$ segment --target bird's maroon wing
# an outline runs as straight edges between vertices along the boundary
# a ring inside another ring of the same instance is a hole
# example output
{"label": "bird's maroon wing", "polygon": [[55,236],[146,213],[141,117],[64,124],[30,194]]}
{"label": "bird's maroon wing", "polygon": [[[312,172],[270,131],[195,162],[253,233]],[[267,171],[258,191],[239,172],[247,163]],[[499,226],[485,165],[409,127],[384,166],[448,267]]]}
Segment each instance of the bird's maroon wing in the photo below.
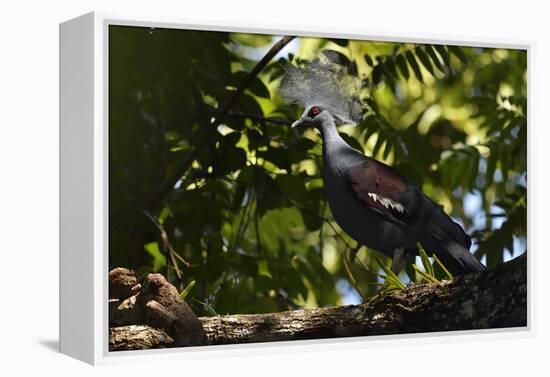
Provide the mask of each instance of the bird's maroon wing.
{"label": "bird's maroon wing", "polygon": [[471,245],[471,240],[462,227],[450,218],[439,205],[421,193],[417,187],[390,167],[375,160],[370,159],[348,169],[346,175],[352,189],[356,195],[363,203],[391,220],[400,222],[429,234],[438,239],[443,240],[452,239],[468,250]]}
{"label": "bird's maroon wing", "polygon": [[415,187],[405,178],[388,166],[374,160],[369,160],[348,169],[346,174],[351,187],[357,196],[368,206],[396,219],[401,220],[411,215],[414,209],[414,195],[417,193]]}

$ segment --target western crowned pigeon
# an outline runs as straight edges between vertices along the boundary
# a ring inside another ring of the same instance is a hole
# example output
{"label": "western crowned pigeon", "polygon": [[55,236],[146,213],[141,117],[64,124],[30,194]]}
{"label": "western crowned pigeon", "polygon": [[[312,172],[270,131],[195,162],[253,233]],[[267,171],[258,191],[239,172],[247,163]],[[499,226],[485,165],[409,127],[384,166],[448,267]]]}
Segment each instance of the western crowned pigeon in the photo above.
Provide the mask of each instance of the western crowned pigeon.
{"label": "western crowned pigeon", "polygon": [[404,268],[409,256],[418,255],[418,242],[430,253],[435,254],[454,275],[481,271],[486,268],[469,252],[471,240],[462,227],[450,218],[439,205],[423,194],[419,188],[391,167],[365,155],[348,145],[337,131],[337,125],[354,124],[361,118],[361,111],[357,100],[351,97],[342,83],[343,76],[331,66],[315,60],[310,66],[289,71],[281,86],[281,92],[288,100],[301,103],[305,108],[303,115],[291,126],[296,127],[314,127],[320,132],[322,140],[323,177],[326,196],[334,218],[341,228],[360,244],[383,253],[393,259],[392,270],[397,274]]}

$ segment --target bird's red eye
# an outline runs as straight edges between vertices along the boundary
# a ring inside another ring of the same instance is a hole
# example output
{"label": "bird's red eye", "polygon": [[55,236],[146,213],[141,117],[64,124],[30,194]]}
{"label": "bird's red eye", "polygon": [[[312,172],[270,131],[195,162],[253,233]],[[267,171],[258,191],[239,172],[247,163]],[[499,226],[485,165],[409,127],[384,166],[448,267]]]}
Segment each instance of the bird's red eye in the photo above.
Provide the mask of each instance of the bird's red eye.
{"label": "bird's red eye", "polygon": [[317,115],[321,112],[320,108],[317,106],[313,106],[310,110],[309,114],[311,118],[312,117],[313,117]]}

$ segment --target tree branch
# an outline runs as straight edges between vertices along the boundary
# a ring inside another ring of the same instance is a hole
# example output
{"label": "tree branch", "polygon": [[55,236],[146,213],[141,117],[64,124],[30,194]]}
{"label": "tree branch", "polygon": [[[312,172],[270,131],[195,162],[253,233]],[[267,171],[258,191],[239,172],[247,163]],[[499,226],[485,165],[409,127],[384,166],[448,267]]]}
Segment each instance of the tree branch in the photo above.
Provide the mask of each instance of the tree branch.
{"label": "tree branch", "polygon": [[438,284],[414,284],[401,291],[379,296],[366,304],[283,312],[279,313],[225,316],[200,318],[208,338],[212,344],[240,343],[355,336],[414,333],[526,326],[527,303],[526,298],[526,257],[522,256],[513,261],[476,275],[466,275]]}
{"label": "tree branch", "polygon": [[[209,344],[225,344],[274,341],[393,334],[420,333],[427,332],[516,327],[525,327],[527,323],[527,299],[526,254],[513,260],[481,273],[460,276],[450,281],[432,284],[415,284],[407,286],[404,290],[376,296],[365,304],[300,310],[266,314],[231,315],[199,318],[207,338]],[[142,334],[145,339],[162,339],[157,347],[166,347],[166,337],[143,328]],[[129,332],[133,340],[138,338],[134,327]],[[120,345],[122,341],[119,335],[116,344]],[[117,334],[121,334],[125,329],[118,329]],[[165,335],[173,337],[168,331]],[[111,335],[116,330],[112,328]]]}

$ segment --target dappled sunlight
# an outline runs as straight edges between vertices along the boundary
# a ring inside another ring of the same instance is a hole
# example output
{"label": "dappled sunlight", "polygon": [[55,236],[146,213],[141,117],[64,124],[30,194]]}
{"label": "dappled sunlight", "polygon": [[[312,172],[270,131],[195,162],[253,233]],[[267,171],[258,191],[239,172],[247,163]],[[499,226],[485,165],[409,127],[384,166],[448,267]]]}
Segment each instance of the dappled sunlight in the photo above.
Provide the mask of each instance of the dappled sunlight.
{"label": "dappled sunlight", "polygon": [[[526,251],[526,52],[518,50],[297,37],[289,41],[280,36],[119,27],[111,31],[109,142],[110,206],[110,266],[129,266],[143,275],[153,271],[163,273],[180,291],[195,281],[187,295],[197,314],[226,313],[262,313],[294,309],[359,303],[375,294],[383,280],[378,276],[391,262],[384,254],[362,247],[338,226],[327,203],[324,188],[321,139],[316,129],[291,129],[290,125],[302,115],[304,107],[286,103],[279,88],[290,67],[303,67],[322,55],[340,68],[343,81],[358,83],[357,98],[362,114],[356,127],[344,124],[338,130],[349,145],[393,167],[418,187],[468,232],[474,242],[470,251],[489,268]],[[248,76],[266,54],[280,41],[287,41],[255,75]],[[410,265],[398,277],[405,283],[420,277]],[[155,220],[166,230],[160,235]],[[184,273],[178,277],[175,266]]]}

